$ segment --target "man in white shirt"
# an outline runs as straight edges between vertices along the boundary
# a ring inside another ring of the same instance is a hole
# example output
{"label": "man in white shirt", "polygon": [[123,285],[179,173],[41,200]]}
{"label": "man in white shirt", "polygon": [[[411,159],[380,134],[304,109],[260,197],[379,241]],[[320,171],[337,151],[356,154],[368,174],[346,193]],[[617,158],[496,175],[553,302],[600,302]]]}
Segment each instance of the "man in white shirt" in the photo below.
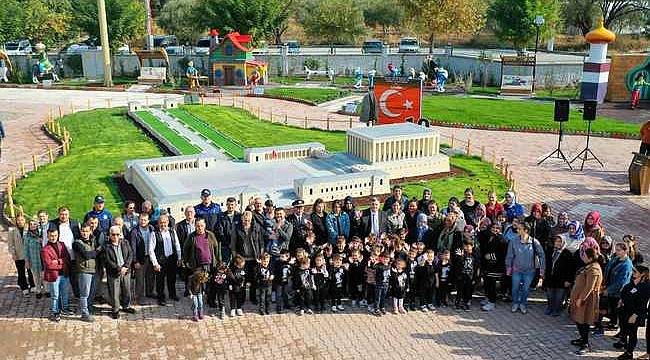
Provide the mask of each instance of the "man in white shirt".
{"label": "man in white shirt", "polygon": [[378,198],[372,197],[370,203],[370,207],[362,212],[362,236],[366,237],[371,234],[373,234],[379,238],[381,234],[387,232],[387,217],[386,213],[380,210],[380,203]]}
{"label": "man in white shirt", "polygon": [[149,240],[148,253],[151,262],[156,275],[156,290],[158,297],[158,303],[162,306],[166,306],[164,287],[166,282],[170,300],[178,301],[175,286],[177,267],[181,265],[181,249],[179,241],[174,230],[169,227],[169,217],[166,215],[161,215],[158,221],[158,229],[150,234]]}
{"label": "man in white shirt", "polygon": [[79,297],[79,289],[76,271],[75,272],[76,266],[74,252],[72,248],[72,244],[75,239],[81,238],[79,224],[76,220],[70,219],[70,209],[64,206],[58,209],[58,217],[49,223],[49,228],[58,230],[59,237],[59,241],[63,243],[70,256],[71,264],[70,265],[71,272],[69,278],[75,297]]}

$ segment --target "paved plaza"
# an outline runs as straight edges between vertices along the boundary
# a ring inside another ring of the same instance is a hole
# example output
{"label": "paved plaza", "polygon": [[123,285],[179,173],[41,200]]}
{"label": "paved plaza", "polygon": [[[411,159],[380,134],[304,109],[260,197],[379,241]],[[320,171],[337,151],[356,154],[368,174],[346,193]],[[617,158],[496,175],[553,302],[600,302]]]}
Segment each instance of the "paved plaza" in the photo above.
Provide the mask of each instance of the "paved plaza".
{"label": "paved plaza", "polygon": [[[299,317],[293,314],[259,316],[249,307],[245,316],[222,321],[211,317],[197,324],[190,321],[191,307],[188,297],[167,307],[141,306],[138,313],[115,321],[105,316],[97,316],[94,325],[67,318],[56,324],[47,321],[48,303],[46,299],[24,298],[16,289],[14,268],[6,248],[6,229],[0,227],[0,337],[0,359],[210,359],[214,358],[239,359],[565,359],[577,358],[568,342],[576,336],[575,327],[565,315],[555,318],[544,316],[542,302],[535,302],[527,315],[509,313],[509,306],[499,303],[495,312],[487,313],[479,311],[476,298],[470,313],[443,309],[434,314],[418,312],[405,315],[369,316],[360,309],[348,310],[341,314],[325,314]],[[537,159],[556,147],[556,135],[457,129],[438,127],[441,134],[459,139],[471,138],[471,144],[484,144],[500,158],[504,157],[513,171],[521,201],[527,205],[536,201],[549,202],[555,211],[567,210],[573,218],[582,221],[589,210],[600,210],[608,233],[618,240],[625,232],[640,235],[642,252],[648,253],[648,221],[650,213],[650,197],[637,197],[628,193],[627,170],[632,151],[638,150],[639,141],[598,138],[592,139],[592,149],[606,165],[602,170],[595,161],[585,165],[585,171],[570,171],[558,160],[536,166]],[[71,102],[77,107],[105,107],[107,97],[126,104],[127,99],[153,102],[162,99],[163,95],[52,90],[0,89],[0,117],[4,122],[8,137],[3,144],[3,158],[0,164],[0,177],[22,162],[30,162],[32,152],[45,150],[48,144],[54,144],[38,130],[50,107],[68,109]],[[279,100],[244,98],[248,106],[300,118],[306,115],[324,118],[328,115],[323,109]],[[611,358],[620,354],[611,347],[613,338],[605,337],[593,340],[594,351],[588,358]],[[568,136],[562,147],[569,156],[578,153],[584,145],[584,137]],[[646,349],[642,329],[639,347]],[[345,128],[342,121],[332,128]]]}

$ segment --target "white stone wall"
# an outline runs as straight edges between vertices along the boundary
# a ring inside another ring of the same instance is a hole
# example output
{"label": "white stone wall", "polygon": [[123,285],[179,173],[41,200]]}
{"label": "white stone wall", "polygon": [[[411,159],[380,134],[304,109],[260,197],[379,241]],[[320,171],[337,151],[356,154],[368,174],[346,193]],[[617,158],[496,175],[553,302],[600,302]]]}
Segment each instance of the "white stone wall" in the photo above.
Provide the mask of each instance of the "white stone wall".
{"label": "white stone wall", "polygon": [[326,201],[332,201],[338,199],[342,199],[347,196],[358,197],[385,194],[391,192],[388,174],[374,171],[359,173],[355,176],[330,176],[311,178],[307,183],[302,183],[300,179],[294,181],[294,190],[299,197],[309,204],[320,198]]}
{"label": "white stone wall", "polygon": [[284,145],[284,146],[258,148],[248,148],[244,150],[244,154],[246,162],[253,163],[296,159],[312,157],[317,153],[325,151],[325,145],[318,143],[305,143],[307,144]]}

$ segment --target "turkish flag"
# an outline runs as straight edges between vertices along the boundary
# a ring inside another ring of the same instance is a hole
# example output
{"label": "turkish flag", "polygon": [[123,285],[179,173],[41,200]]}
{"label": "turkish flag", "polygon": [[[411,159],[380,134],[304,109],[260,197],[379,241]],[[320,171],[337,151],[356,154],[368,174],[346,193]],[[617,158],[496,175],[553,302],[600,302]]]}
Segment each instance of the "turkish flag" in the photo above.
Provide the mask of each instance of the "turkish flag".
{"label": "turkish flag", "polygon": [[376,105],[377,124],[387,124],[409,122],[418,123],[421,116],[421,99],[422,93],[420,80],[397,80],[393,81],[385,78],[375,80],[374,91],[374,97]]}

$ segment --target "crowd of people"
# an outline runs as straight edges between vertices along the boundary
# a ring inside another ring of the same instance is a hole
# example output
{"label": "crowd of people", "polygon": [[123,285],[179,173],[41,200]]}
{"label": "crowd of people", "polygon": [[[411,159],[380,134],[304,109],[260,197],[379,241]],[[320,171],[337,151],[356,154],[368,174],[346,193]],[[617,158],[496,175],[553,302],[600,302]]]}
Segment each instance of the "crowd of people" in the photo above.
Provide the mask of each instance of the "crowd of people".
{"label": "crowd of people", "polygon": [[547,297],[544,315],[559,317],[566,308],[581,335],[572,342],[580,355],[589,352],[589,332],[599,335],[618,329],[615,347],[625,350],[619,359],[633,359],[638,328],[646,325],[650,291],[649,272],[632,234],[615,242],[607,235],[598,211],[589,212],[583,221],[571,219],[565,211],[555,215],[548,204],[533,203],[528,212],[509,191],[500,203],[495,192],[490,192],[486,204],[478,202],[471,187],[465,190],[463,199],[453,197],[440,206],[426,189],[420,199],[406,197],[399,185],[382,204],[378,198],[370,198],[368,209],[358,209],[352,196],[332,202],[328,213],[325,201],[317,199],[307,214],[304,201],[295,199],[290,210],[274,206],[273,201],[255,197],[241,214],[235,198],[227,198],[224,209],[212,201],[211,190],[203,189],[199,205],[186,207],[183,220],[177,222],[171,215],[144,200],[138,214],[134,201],[127,201],[121,216],[115,217],[106,209],[102,195],[95,196],[93,208],[80,223],[70,218],[70,210],[64,205],[52,221],[44,209],[31,219],[19,214],[9,234],[9,249],[17,269],[18,285],[25,296],[50,297],[52,321],[59,322],[62,315],[71,316],[70,292],[76,297],[82,321],[92,322],[99,309],[92,304],[106,301],[111,307],[110,315],[117,320],[121,312],[136,313],[135,305],[146,305],[151,297],[164,307],[168,300],[177,301],[177,280],[185,284],[179,286],[192,301],[192,320],[201,321],[208,306],[215,317],[242,316],[245,302],[255,304],[259,315],[270,315],[274,303],[276,313],[292,311],[299,315],[346,311],[346,307],[366,309],[368,313],[379,317],[390,311],[398,316],[413,311],[430,312],[449,305],[458,311],[471,311],[474,299],[481,297],[480,310],[493,311],[499,302],[510,303],[511,312],[528,313],[529,290],[542,287]]}

